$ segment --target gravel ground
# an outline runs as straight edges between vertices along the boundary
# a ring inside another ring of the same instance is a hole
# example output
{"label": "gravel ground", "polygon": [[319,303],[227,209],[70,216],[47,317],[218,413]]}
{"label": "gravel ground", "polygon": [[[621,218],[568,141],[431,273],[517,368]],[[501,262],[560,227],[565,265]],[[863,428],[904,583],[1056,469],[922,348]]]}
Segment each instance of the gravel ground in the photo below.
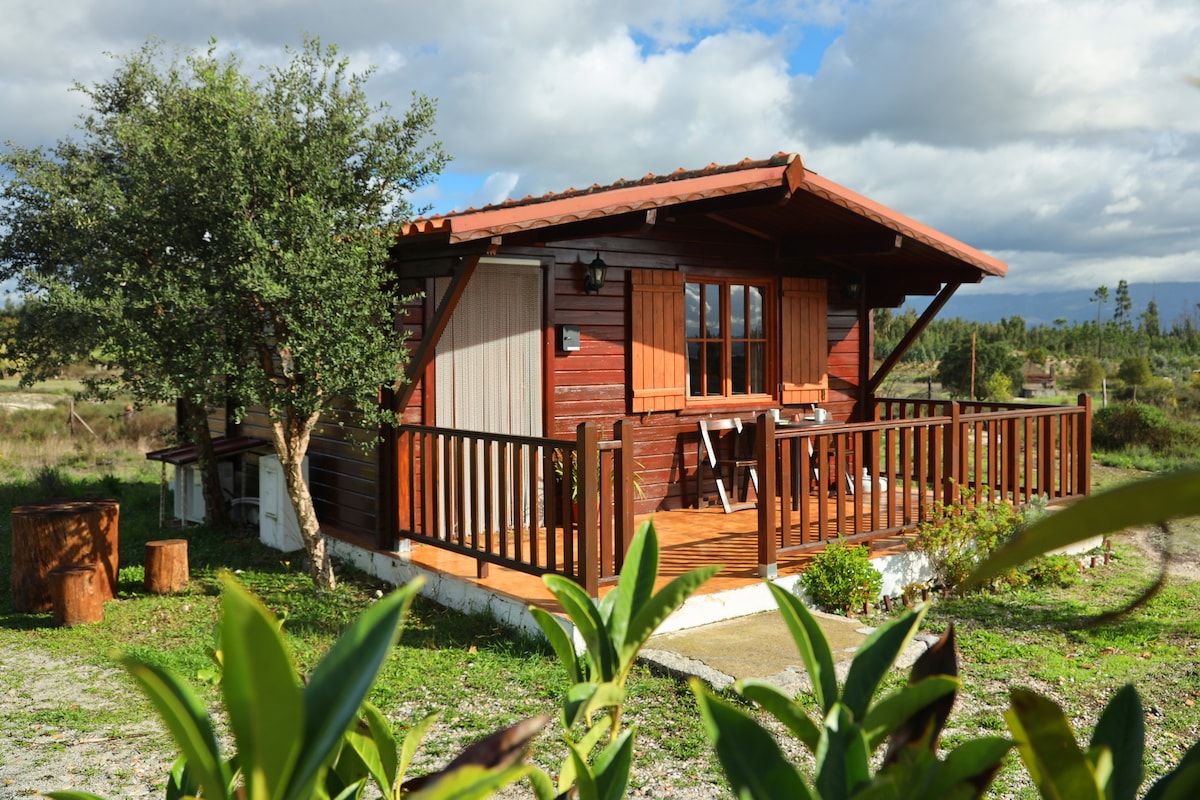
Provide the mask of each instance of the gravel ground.
{"label": "gravel ground", "polygon": [[96,792],[106,796],[132,798],[158,796],[173,756],[157,719],[144,719],[133,725],[97,733],[91,723],[84,726],[90,731],[81,735],[76,723],[127,701],[128,684],[119,670],[98,668],[80,661],[68,663],[30,649],[0,651],[0,798],[30,797],[46,791],[72,789]]}

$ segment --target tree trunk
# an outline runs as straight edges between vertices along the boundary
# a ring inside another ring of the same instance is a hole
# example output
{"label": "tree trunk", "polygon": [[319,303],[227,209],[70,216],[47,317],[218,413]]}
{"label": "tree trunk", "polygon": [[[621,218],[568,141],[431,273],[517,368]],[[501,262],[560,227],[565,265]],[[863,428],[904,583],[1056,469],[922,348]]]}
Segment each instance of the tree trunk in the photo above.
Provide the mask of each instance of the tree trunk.
{"label": "tree trunk", "polygon": [[167,594],[181,591],[188,585],[189,575],[187,539],[169,539],[147,542],[145,546],[145,561],[144,588],[149,594]]}
{"label": "tree trunk", "polygon": [[12,610],[19,612],[46,612],[52,607],[49,576],[55,569],[93,563],[98,564],[97,590],[102,596],[102,602],[116,596],[118,568],[119,504],[114,500],[83,501],[59,500],[18,506],[12,509],[12,569],[11,576]]}
{"label": "tree trunk", "polygon": [[290,408],[283,418],[273,418],[272,423],[272,439],[284,476],[289,496],[294,508],[309,561],[310,576],[317,589],[332,590],[336,585],[331,558],[314,509],[311,493],[303,479],[302,466],[307,449],[311,432],[320,417],[315,413],[299,420]]}
{"label": "tree trunk", "polygon": [[219,472],[208,424],[208,409],[203,405],[194,403],[185,399],[183,403],[186,427],[190,441],[196,447],[197,465],[201,474],[206,513],[206,523],[215,527],[229,527],[231,523],[230,510],[220,484]]}
{"label": "tree trunk", "polygon": [[50,594],[52,599],[53,622],[57,626],[73,626],[98,622],[103,619],[104,587],[106,582],[101,576],[99,564],[91,563],[65,567],[54,570],[49,577]]}

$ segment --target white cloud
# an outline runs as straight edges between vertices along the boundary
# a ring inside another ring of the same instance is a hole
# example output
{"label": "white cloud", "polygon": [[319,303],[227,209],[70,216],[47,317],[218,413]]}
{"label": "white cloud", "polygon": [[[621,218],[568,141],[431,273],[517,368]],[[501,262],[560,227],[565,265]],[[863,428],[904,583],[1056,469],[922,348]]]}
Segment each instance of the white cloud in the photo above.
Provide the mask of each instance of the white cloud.
{"label": "white cloud", "polygon": [[[339,45],[355,66],[378,65],[368,93],[402,111],[414,89],[439,99],[439,135],[455,158],[448,179],[413,199],[445,209],[659,173],[796,149],[810,168],[1010,262],[1010,277],[979,288],[997,290],[1200,277],[1200,92],[1183,77],[1200,74],[1200,6],[1192,0],[707,0],[655,3],[638,0],[459,0],[419,4],[380,0],[201,0],[183,5],[144,0],[8,0],[0,38],[0,136],[28,147],[70,136],[84,97],[67,91],[72,81],[102,81],[114,68],[104,52],[127,53],[153,35],[186,48],[204,47],[215,36],[223,51],[236,50],[249,67],[282,60],[284,44],[297,45],[305,32]],[[789,73],[798,48],[833,39],[814,75]]]}

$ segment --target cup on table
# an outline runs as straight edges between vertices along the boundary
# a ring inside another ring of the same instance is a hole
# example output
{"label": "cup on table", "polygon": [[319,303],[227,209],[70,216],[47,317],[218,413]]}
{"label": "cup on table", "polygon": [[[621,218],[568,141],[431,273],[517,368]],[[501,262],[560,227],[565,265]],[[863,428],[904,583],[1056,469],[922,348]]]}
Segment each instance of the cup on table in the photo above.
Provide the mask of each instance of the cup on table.
{"label": "cup on table", "polygon": [[828,417],[826,409],[820,408],[815,408],[813,413],[814,421],[818,423],[822,423],[826,422]]}
{"label": "cup on table", "polygon": [[776,408],[769,411],[774,422],[778,423],[780,420],[780,410]]}

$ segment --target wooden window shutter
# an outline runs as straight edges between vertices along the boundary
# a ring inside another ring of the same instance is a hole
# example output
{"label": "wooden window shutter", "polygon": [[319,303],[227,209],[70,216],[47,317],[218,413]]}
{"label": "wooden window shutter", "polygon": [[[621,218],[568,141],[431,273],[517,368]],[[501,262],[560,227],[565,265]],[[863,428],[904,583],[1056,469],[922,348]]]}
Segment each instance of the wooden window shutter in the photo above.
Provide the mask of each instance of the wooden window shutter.
{"label": "wooden window shutter", "polygon": [[682,409],[685,404],[686,378],[683,273],[663,270],[633,269],[629,271],[631,290],[631,413]]}
{"label": "wooden window shutter", "polygon": [[820,403],[828,400],[828,338],[827,285],[825,279],[782,278],[782,323],[781,403],[786,404]]}

